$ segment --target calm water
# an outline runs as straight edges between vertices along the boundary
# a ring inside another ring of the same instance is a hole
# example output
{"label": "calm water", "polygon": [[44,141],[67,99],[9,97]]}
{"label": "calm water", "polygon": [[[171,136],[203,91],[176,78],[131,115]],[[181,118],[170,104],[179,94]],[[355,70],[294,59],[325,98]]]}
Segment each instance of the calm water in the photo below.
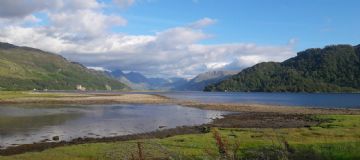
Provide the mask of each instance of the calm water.
{"label": "calm water", "polygon": [[190,91],[172,91],[170,92],[111,92],[114,93],[139,94],[156,94],[161,95],[172,98],[186,100],[193,100],[201,102],[222,103],[237,103],[260,104],[280,105],[291,106],[314,107],[331,108],[360,108],[360,93],[277,93],[255,92],[212,92]]}
{"label": "calm water", "polygon": [[180,99],[189,100],[194,100],[202,102],[229,103],[247,103],[264,104],[281,105],[292,106],[315,107],[338,108],[360,108],[360,94],[356,94],[336,93],[276,93],[246,93],[242,92],[238,93],[224,92],[164,92],[160,93],[160,92],[156,94],[160,94],[172,98]]}
{"label": "calm water", "polygon": [[175,105],[151,105],[146,104],[142,105],[102,105],[80,106],[1,106],[0,109],[0,146],[4,148],[9,146],[21,144],[27,144],[41,141],[47,139],[51,140],[55,136],[59,136],[61,140],[69,140],[80,137],[106,137],[146,132],[157,130],[161,126],[167,126],[164,128],[172,128],[185,125],[196,125],[210,122],[213,118],[221,118],[226,112],[203,110]]}
{"label": "calm water", "polygon": [[[148,104],[138,105],[122,105],[98,105],[76,106],[67,105],[61,106],[24,106],[4,105],[0,106],[0,148],[2,148],[14,145],[25,144],[47,140],[51,141],[54,136],[59,136],[61,140],[69,140],[81,137],[107,137],[147,132],[158,130],[160,126],[167,126],[164,128],[172,128],[185,125],[196,125],[211,122],[212,119],[220,117],[229,112],[211,111],[185,107],[177,105],[152,105]],[[233,93],[211,92],[151,92],[151,94],[158,94],[173,98],[187,100],[193,100],[203,102],[228,103],[250,103],[309,107],[348,108],[360,108],[360,94],[321,94],[299,93]]]}

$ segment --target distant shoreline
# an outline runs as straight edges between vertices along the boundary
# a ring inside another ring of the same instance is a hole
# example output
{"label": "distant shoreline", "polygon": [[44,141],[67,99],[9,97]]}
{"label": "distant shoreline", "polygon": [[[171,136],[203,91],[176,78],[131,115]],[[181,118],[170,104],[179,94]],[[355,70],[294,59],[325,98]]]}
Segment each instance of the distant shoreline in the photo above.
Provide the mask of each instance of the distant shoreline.
{"label": "distant shoreline", "polygon": [[100,92],[99,93],[93,92],[73,92],[69,93],[59,92],[0,92],[0,104],[54,104],[77,104],[81,105],[96,104],[172,104],[203,109],[212,110],[243,112],[271,112],[287,114],[360,114],[360,109],[352,108],[315,108],[287,106],[275,105],[253,104],[229,103],[203,103],[195,101],[174,99],[164,96],[145,92],[141,93],[137,92],[133,93]]}

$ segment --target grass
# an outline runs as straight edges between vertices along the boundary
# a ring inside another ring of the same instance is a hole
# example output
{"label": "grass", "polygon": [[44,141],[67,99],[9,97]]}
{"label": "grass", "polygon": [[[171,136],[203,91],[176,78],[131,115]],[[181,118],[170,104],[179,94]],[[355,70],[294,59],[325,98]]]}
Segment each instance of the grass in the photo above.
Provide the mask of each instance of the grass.
{"label": "grass", "polygon": [[0,91],[0,100],[14,99],[17,98],[55,98],[68,97],[72,97],[86,96],[85,94],[67,93],[45,93],[26,91]]}
{"label": "grass", "polygon": [[[352,159],[360,157],[360,115],[321,115],[313,118],[326,119],[325,122],[317,126],[305,128],[271,129],[250,129],[228,128],[217,128],[220,134],[230,146],[236,142],[240,142],[239,155],[249,157],[263,153],[269,154],[276,151],[277,148],[283,148],[284,141],[289,144],[295,151],[289,156],[295,159],[294,156],[300,157],[308,155],[314,157],[319,156],[324,159]],[[217,151],[216,141],[212,133],[200,134],[181,135],[160,139],[152,139],[142,140],[145,158],[171,157],[175,159],[211,159],[219,155]],[[120,159],[125,158],[130,159],[131,155],[137,153],[137,142],[140,140],[132,141],[105,143],[95,143],[67,146],[50,149],[40,152],[31,152],[12,156],[0,157],[1,160],[8,160],[23,159],[27,160],[38,159],[52,159],[56,160],[75,159],[83,160],[94,159]]]}
{"label": "grass", "polygon": [[32,95],[28,92],[20,91],[0,91],[0,100],[10,99],[14,98],[23,97],[27,97]]}

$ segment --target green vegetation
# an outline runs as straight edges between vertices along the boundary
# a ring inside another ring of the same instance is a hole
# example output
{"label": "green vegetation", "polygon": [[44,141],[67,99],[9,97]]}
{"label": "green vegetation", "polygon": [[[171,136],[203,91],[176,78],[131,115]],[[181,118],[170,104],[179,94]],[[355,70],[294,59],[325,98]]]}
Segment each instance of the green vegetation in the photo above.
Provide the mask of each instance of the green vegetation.
{"label": "green vegetation", "polygon": [[[41,152],[31,152],[12,156],[0,157],[1,160],[24,159],[52,159],[56,160],[73,159],[85,160],[86,159],[128,159],[137,158],[140,150],[145,159],[170,157],[174,159],[216,159],[220,157],[225,157],[221,154],[237,155],[227,159],[237,158],[238,159],[335,159],[360,159],[360,115],[322,115],[313,117],[324,122],[317,126],[302,128],[291,128],[275,129],[267,128],[263,129],[231,128],[212,128],[212,132],[201,134],[180,135],[162,139],[154,139],[105,143],[93,143],[60,147],[46,150]],[[141,148],[139,149],[139,142],[141,142]],[[221,144],[224,148],[220,149]],[[235,154],[231,153],[233,150]]]}
{"label": "green vegetation", "polygon": [[297,56],[280,63],[271,62],[261,63],[246,69],[234,76],[221,82],[207,86],[204,90],[207,91],[248,91],[271,92],[360,92],[360,46],[340,45],[335,45],[333,46],[328,46],[323,49],[309,49],[303,52],[299,52]]}
{"label": "green vegetation", "polygon": [[126,86],[118,81],[111,78],[102,72],[90,70],[78,63],[71,63],[64,58],[58,55],[27,47],[20,47],[5,43],[0,43],[0,90],[31,90],[36,89],[41,90],[45,89],[56,90],[75,90],[77,85],[81,85],[90,90],[106,90],[108,85],[113,89],[117,90],[126,88]]}
{"label": "green vegetation", "polygon": [[39,98],[57,98],[73,96],[85,96],[87,95],[79,94],[75,94],[51,93],[41,92],[41,93],[26,91],[0,91],[0,100],[4,100],[18,98],[32,98],[30,97]]}

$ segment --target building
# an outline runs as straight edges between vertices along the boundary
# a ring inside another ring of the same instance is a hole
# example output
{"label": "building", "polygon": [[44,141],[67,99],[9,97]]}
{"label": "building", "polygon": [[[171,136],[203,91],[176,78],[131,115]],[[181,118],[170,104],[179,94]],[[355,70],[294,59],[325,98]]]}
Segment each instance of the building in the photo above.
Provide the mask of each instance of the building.
{"label": "building", "polygon": [[76,85],[76,89],[80,91],[86,91],[86,88],[81,85]]}

